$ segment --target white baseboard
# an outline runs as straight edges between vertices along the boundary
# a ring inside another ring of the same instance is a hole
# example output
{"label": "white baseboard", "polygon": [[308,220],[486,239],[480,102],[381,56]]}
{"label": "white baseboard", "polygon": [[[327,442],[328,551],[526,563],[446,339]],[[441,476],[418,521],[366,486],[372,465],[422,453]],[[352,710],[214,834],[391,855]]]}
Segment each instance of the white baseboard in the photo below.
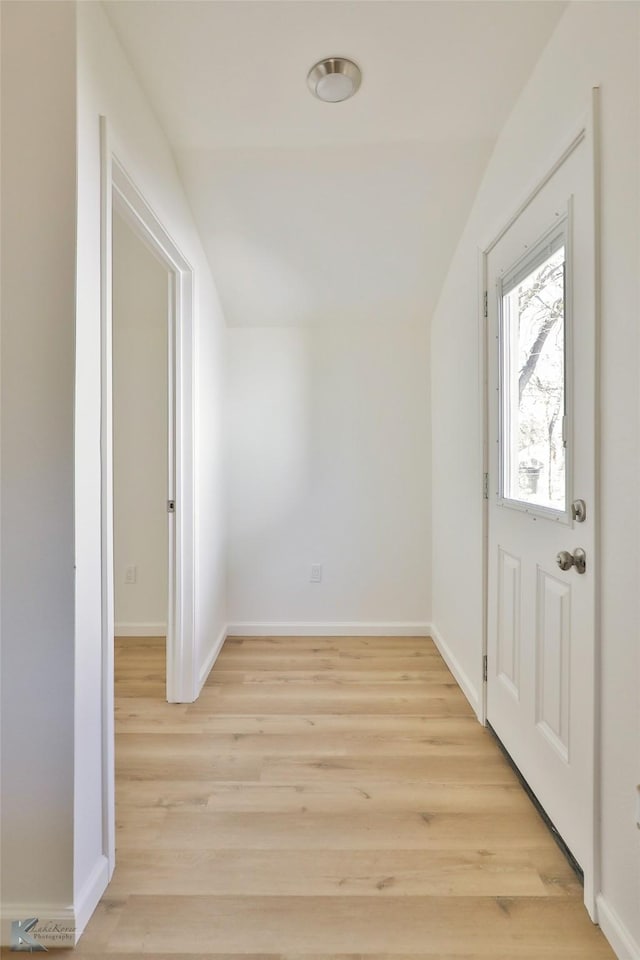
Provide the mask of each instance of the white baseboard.
{"label": "white baseboard", "polygon": [[218,637],[206,658],[199,672],[198,679],[198,686],[196,694],[196,700],[199,695],[221,651],[228,634],[228,628],[224,627]]}
{"label": "white baseboard", "polygon": [[626,927],[616,912],[607,902],[603,895],[599,894],[596,899],[597,905],[598,922],[605,936],[609,942],[619,960],[640,960],[640,946]]}
{"label": "white baseboard", "polygon": [[1,914],[1,929],[0,944],[4,947],[12,948],[12,924],[16,921],[23,922],[32,918],[37,918],[37,924],[28,930],[28,935],[41,945],[48,948],[67,948],[75,946],[89,921],[109,882],[109,866],[107,856],[101,855],[84,885],[77,895],[75,905],[36,903],[3,904]]}
{"label": "white baseboard", "polygon": [[307,636],[430,636],[430,624],[423,622],[407,622],[403,621],[383,622],[295,622],[288,621],[284,622],[248,622],[230,623],[227,628],[227,635],[238,637]]}
{"label": "white baseboard", "polygon": [[93,913],[108,885],[110,877],[109,862],[105,855],[100,855],[91,873],[76,897],[75,910],[76,942],[82,934]]}
{"label": "white baseboard", "polygon": [[44,903],[16,903],[10,904],[4,903],[2,907],[1,916],[0,944],[4,947],[12,948],[12,924],[16,921],[24,922],[32,918],[37,918],[37,924],[28,931],[28,935],[41,945],[48,948],[64,948],[74,947],[77,941],[75,912],[73,906],[69,905]]}
{"label": "white baseboard", "polygon": [[117,637],[166,637],[167,631],[166,623],[115,623],[114,628],[114,635]]}
{"label": "white baseboard", "polygon": [[482,708],[481,699],[478,691],[465,672],[462,668],[449,646],[442,636],[435,624],[431,624],[431,636],[437,648],[478,718],[481,718]]}

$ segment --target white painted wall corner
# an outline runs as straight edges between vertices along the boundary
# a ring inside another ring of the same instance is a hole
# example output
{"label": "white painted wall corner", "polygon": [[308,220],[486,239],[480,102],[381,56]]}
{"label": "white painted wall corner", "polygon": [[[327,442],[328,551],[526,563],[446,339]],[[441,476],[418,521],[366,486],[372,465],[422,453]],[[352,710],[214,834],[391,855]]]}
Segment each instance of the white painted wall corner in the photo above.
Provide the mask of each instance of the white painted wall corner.
{"label": "white painted wall corner", "polygon": [[637,943],[616,912],[607,902],[603,895],[599,894],[596,899],[598,922],[605,936],[609,942],[619,960],[640,960],[640,944]]}
{"label": "white painted wall corner", "polygon": [[227,636],[229,635],[228,627],[225,626],[222,630],[206,658],[198,674],[198,682],[195,700],[199,696],[216,661],[222,649]]}
{"label": "white painted wall corner", "polygon": [[460,665],[451,648],[445,640],[438,629],[435,624],[431,624],[431,636],[437,648],[478,718],[481,719],[482,709],[481,697],[476,687],[471,681],[466,673]]}
{"label": "white painted wall corner", "polygon": [[108,858],[103,854],[98,859],[92,871],[77,896],[74,910],[75,920],[76,943],[82,934],[107,887],[111,877],[110,867]]}

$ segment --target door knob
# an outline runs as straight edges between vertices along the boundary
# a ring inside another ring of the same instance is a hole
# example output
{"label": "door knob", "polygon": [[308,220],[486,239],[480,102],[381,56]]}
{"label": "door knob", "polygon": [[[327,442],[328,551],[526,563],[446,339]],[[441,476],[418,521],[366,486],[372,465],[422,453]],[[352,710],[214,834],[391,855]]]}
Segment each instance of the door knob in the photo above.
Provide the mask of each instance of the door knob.
{"label": "door knob", "polygon": [[586,554],[583,548],[576,548],[573,554],[566,550],[563,550],[558,553],[556,559],[557,564],[563,571],[567,571],[575,566],[577,574],[584,574],[586,569]]}
{"label": "door knob", "polygon": [[586,505],[584,499],[577,499],[572,502],[571,509],[572,518],[575,522],[580,523],[584,522],[586,519]]}

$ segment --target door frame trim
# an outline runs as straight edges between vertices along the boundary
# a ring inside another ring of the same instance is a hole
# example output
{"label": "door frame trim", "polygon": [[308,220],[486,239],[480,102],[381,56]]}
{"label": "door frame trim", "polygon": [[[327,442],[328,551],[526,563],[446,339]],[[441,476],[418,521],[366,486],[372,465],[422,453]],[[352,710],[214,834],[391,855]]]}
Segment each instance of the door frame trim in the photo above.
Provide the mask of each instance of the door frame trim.
{"label": "door frame trim", "polygon": [[100,218],[101,434],[100,438],[101,470],[102,695],[103,851],[109,862],[109,877],[115,866],[115,805],[114,648],[113,493],[112,366],[112,216],[115,208],[145,245],[167,268],[169,293],[169,341],[168,345],[169,401],[173,422],[168,424],[169,459],[173,450],[173,487],[167,498],[175,500],[176,508],[169,525],[169,591],[167,634],[167,701],[172,702],[192,702],[198,694],[195,649],[195,497],[194,472],[194,271],[112,148],[108,119],[100,116]]}
{"label": "door frame trim", "polygon": [[[592,141],[593,194],[594,206],[594,293],[595,347],[594,446],[595,453],[594,474],[595,501],[592,513],[594,520],[594,557],[589,560],[594,573],[594,688],[592,694],[594,709],[591,739],[593,746],[593,821],[591,826],[592,846],[591,869],[584,870],[584,903],[594,923],[598,920],[597,900],[601,885],[601,838],[600,834],[601,778],[600,666],[601,650],[600,545],[601,541],[600,520],[600,462],[601,440],[600,413],[601,251],[601,225],[600,87],[593,87],[591,93],[591,103],[586,117],[574,131],[564,147],[544,169],[543,173],[534,181],[513,213],[478,246],[478,286],[479,400],[479,413],[481,424],[481,474],[483,482],[489,471],[488,325],[487,320],[488,260],[492,251],[508,231],[590,133]],[[489,495],[489,488],[482,502],[482,659],[481,664],[482,688],[480,722],[487,724],[487,681],[484,670],[488,649]]]}

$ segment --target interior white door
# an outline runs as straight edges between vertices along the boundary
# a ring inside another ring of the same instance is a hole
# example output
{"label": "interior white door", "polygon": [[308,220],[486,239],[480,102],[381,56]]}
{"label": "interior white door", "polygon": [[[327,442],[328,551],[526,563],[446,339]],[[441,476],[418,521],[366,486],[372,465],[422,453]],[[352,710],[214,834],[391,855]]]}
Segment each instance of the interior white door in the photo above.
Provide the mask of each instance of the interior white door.
{"label": "interior white door", "polygon": [[[595,321],[595,242],[593,155],[590,134],[588,130],[487,255],[488,392],[489,446],[487,718],[584,872],[586,905],[592,910],[594,796],[595,656]],[[566,563],[575,561],[567,570],[558,566],[558,554]],[[579,549],[584,551],[586,566],[581,573]]]}

